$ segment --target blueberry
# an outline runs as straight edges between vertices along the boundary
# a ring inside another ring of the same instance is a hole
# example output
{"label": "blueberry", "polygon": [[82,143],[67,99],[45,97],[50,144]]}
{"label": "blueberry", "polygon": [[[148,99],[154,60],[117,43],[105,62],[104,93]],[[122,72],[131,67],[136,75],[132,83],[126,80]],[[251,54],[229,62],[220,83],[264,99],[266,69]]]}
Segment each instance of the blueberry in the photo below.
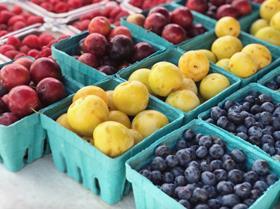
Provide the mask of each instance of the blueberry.
{"label": "blueberry", "polygon": [[215,174],[217,181],[220,181],[227,180],[227,172],[223,169],[218,169],[213,172]]}
{"label": "blueberry", "polygon": [[243,181],[243,177],[244,173],[243,171],[236,169],[232,169],[234,170],[230,170],[228,174],[228,180],[229,180],[235,184],[241,183]]}
{"label": "blueberry", "polygon": [[211,118],[207,118],[205,121],[209,123],[215,124],[214,123],[216,122]]}
{"label": "blueberry", "polygon": [[229,100],[224,103],[224,108],[227,110],[231,107],[236,104],[234,101],[229,101]]}
{"label": "blueberry", "polygon": [[236,130],[236,125],[234,123],[230,122],[227,124],[227,127],[225,129],[230,132],[234,133]]}
{"label": "blueberry", "polygon": [[239,125],[240,126],[237,126],[236,131],[237,133],[244,132],[242,133],[247,133],[247,131],[248,131],[246,126],[244,125]]}
{"label": "blueberry", "polygon": [[179,140],[178,140],[176,144],[176,147],[178,150],[183,149],[187,147],[187,142],[183,139]]}
{"label": "blueberry", "polygon": [[190,209],[191,209],[191,205],[189,201],[185,200],[179,200],[179,203],[185,207],[185,208]]}
{"label": "blueberry", "polygon": [[269,167],[267,162],[263,160],[257,160],[253,163],[252,170],[254,171],[258,174],[262,176],[267,175],[269,172]]}
{"label": "blueberry", "polygon": [[268,82],[264,85],[267,87],[273,90],[277,90],[278,89],[278,85],[277,82],[273,81],[269,81],[271,82]]}
{"label": "blueberry", "polygon": [[199,143],[199,139],[204,135],[199,133],[198,133],[195,138],[195,142],[198,144]]}
{"label": "blueberry", "polygon": [[182,166],[186,166],[192,159],[191,153],[186,149],[181,149],[183,150],[180,150],[176,152],[176,156],[179,161],[179,164]]}
{"label": "blueberry", "polygon": [[273,117],[272,120],[272,125],[275,130],[279,130],[280,128],[280,121],[279,117]]}
{"label": "blueberry", "polygon": [[271,124],[272,120],[272,114],[269,112],[263,112],[261,113],[260,114],[260,120],[262,124],[267,125]]}
{"label": "blueberry", "polygon": [[275,80],[278,84],[279,86],[280,84],[280,76],[278,75]]}
{"label": "blueberry", "polygon": [[202,160],[200,163],[201,172],[202,171],[210,171],[210,166],[208,161],[206,160]]}
{"label": "blueberry", "polygon": [[280,107],[278,107],[274,110],[273,115],[274,117],[278,117],[279,119],[280,115]]}
{"label": "blueberry", "polygon": [[207,185],[215,185],[216,183],[216,179],[214,174],[208,171],[204,171],[201,175],[201,179],[204,184]]}
{"label": "blueberry", "polygon": [[237,164],[233,161],[235,160],[229,159],[225,161],[224,160],[223,167],[224,169],[228,171],[230,171],[234,169],[236,165]]}
{"label": "blueberry", "polygon": [[150,172],[148,169],[144,169],[140,171],[140,174],[147,178],[151,180],[152,178],[151,170]]}
{"label": "blueberry", "polygon": [[248,206],[250,206],[256,201],[254,199],[247,199],[242,202]]}
{"label": "blueberry", "polygon": [[261,103],[270,102],[272,101],[272,97],[268,95],[264,94],[260,94],[258,97]]}
{"label": "blueberry", "polygon": [[251,142],[251,143],[256,145],[259,146],[261,145],[261,139],[259,137],[253,136],[249,136],[248,141]]}
{"label": "blueberry", "polygon": [[173,183],[175,178],[173,174],[171,173],[173,172],[165,172],[162,177],[163,182],[168,183]]}
{"label": "blueberry", "polygon": [[210,162],[210,170],[213,171],[217,169],[221,169],[223,165],[223,162],[220,160],[214,160]]}
{"label": "blueberry", "polygon": [[175,185],[178,186],[184,186],[188,183],[187,182],[184,176],[177,176],[175,179]]}
{"label": "blueberry", "polygon": [[160,184],[162,180],[162,175],[160,171],[152,171],[151,175],[152,177],[152,182],[155,184]]}
{"label": "blueberry", "polygon": [[194,166],[198,168],[200,168],[200,163],[197,161],[192,161],[187,165],[190,166]]}
{"label": "blueberry", "polygon": [[269,186],[273,184],[277,181],[278,181],[279,178],[274,174],[269,174],[268,176],[267,174],[266,181],[266,182]]}
{"label": "blueberry", "polygon": [[194,139],[195,135],[195,133],[190,129],[188,130],[186,130],[183,135],[183,136],[186,140],[190,140]]}
{"label": "blueberry", "polygon": [[236,205],[232,208],[235,209],[248,209],[248,206],[245,204],[244,204],[241,203]]}
{"label": "blueberry", "polygon": [[166,184],[163,184],[160,188],[163,192],[170,196],[174,196],[175,186],[174,184],[170,184],[164,183]]}
{"label": "blueberry", "polygon": [[280,140],[275,142],[275,146],[276,148],[280,148]]}
{"label": "blueberry", "polygon": [[208,185],[204,185],[203,188],[204,189],[205,189],[207,193],[209,198],[213,198],[213,197],[217,196],[217,192],[215,187],[213,186]]}
{"label": "blueberry", "polygon": [[257,173],[254,171],[249,171],[245,173],[244,176],[244,181],[248,182],[252,184],[254,184],[258,179],[259,178]]}
{"label": "blueberry", "polygon": [[222,116],[226,115],[226,111],[217,106],[216,106],[212,108],[211,109],[211,110],[210,114],[212,119],[216,121]]}
{"label": "blueberry", "polygon": [[251,104],[248,102],[243,102],[242,107],[243,110],[248,111],[250,110]]}
{"label": "blueberry", "polygon": [[264,134],[261,139],[262,143],[265,143],[274,144],[274,139],[271,135],[267,134]]}
{"label": "blueberry", "polygon": [[166,162],[168,166],[172,168],[177,166],[179,163],[179,162],[176,156],[174,155],[168,155],[166,158]]}
{"label": "blueberry", "polygon": [[220,207],[220,209],[229,209],[229,208],[225,206],[221,206],[223,207]]}
{"label": "blueberry", "polygon": [[261,191],[257,189],[253,189],[252,191],[251,189],[251,193],[250,198],[254,200],[258,199],[258,197],[260,197],[262,193]]}
{"label": "blueberry", "polygon": [[252,126],[256,123],[256,120],[253,118],[255,117],[249,116],[245,118],[244,121],[244,125],[248,128]]}
{"label": "blueberry", "polygon": [[[277,140],[280,140],[280,131],[274,131],[273,133],[273,137]],[[280,120],[280,119],[279,118],[279,120]]]}
{"label": "blueberry", "polygon": [[211,147],[212,143],[212,138],[209,136],[202,136],[199,140],[199,144],[200,146],[204,146],[208,148]]}
{"label": "blueberry", "polygon": [[217,185],[216,187],[218,192],[223,195],[230,194],[234,191],[234,187],[233,189],[234,186],[232,182],[228,181],[220,181]]}
{"label": "blueberry", "polygon": [[275,105],[272,103],[270,102],[266,102],[261,105],[262,110],[270,113],[274,113],[273,112],[275,108]]}
{"label": "blueberry", "polygon": [[260,138],[262,137],[262,129],[258,127],[254,126],[253,126],[248,129],[248,133],[250,136],[254,136]]}
{"label": "blueberry", "polygon": [[228,154],[225,154],[222,156],[222,160],[225,161],[231,159],[232,161],[232,157]]}
{"label": "blueberry", "polygon": [[207,191],[205,189],[201,188],[196,188],[193,192],[192,198],[197,202],[203,202],[207,201],[208,197]]}
{"label": "blueberry", "polygon": [[152,162],[151,165],[154,170],[164,171],[167,167],[165,160],[161,157],[155,157]]}
{"label": "blueberry", "polygon": [[268,143],[264,143],[262,146],[262,150],[271,155],[272,156],[276,154],[276,150],[275,149],[272,145],[273,144]]}
{"label": "blueberry", "polygon": [[218,144],[215,144],[211,146],[209,150],[209,153],[212,158],[217,159],[221,158],[224,154],[224,152],[225,152],[223,147],[222,146]]}
{"label": "blueberry", "polygon": [[212,209],[219,209],[221,205],[221,204],[219,199],[212,199],[208,200],[208,206]]}
{"label": "blueberry", "polygon": [[184,186],[179,186],[181,187],[177,187],[175,190],[175,193],[178,197],[180,199],[189,200],[191,198],[192,194],[192,192],[188,187]]}
{"label": "blueberry", "polygon": [[208,205],[206,204],[199,204],[193,209],[210,209]]}
{"label": "blueberry", "polygon": [[263,134],[266,134],[271,135],[273,132],[274,128],[271,126],[265,126],[265,128],[263,130]]}
{"label": "blueberry", "polygon": [[256,183],[255,181],[254,188],[255,189],[260,190],[262,192],[267,191],[265,190],[269,187],[268,186],[264,181],[257,181]]}
{"label": "blueberry", "polygon": [[226,148],[226,145],[220,138],[216,137],[212,137],[214,141],[214,143],[219,145],[223,147],[224,148]]}
{"label": "blueberry", "polygon": [[255,97],[251,95],[249,95],[245,97],[244,100],[245,101],[250,103],[251,104],[255,103]]}
{"label": "blueberry", "polygon": [[240,200],[238,196],[234,194],[229,194],[222,196],[222,197],[221,201],[223,206],[233,207],[241,202],[240,201]]}
{"label": "blueberry", "polygon": [[238,149],[234,149],[231,151],[231,155],[234,161],[238,163],[242,163],[245,162],[246,158],[245,154],[240,150]]}
{"label": "blueberry", "polygon": [[173,172],[174,177],[181,176],[179,175],[184,175],[184,171],[181,167],[177,166],[177,167],[171,169],[172,174]]}
{"label": "blueberry", "polygon": [[193,166],[189,166],[185,171],[184,173],[185,175],[186,180],[190,183],[195,183],[199,181],[200,177],[200,172],[199,168]]}
{"label": "blueberry", "polygon": [[207,147],[203,146],[199,146],[197,150],[196,151],[196,156],[199,158],[204,158],[208,155],[208,151]]}
{"label": "blueberry", "polygon": [[262,112],[262,108],[258,105],[254,105],[250,108],[250,112],[254,114],[261,112]]}
{"label": "blueberry", "polygon": [[156,156],[163,157],[164,158],[168,155],[170,154],[170,150],[166,145],[162,145],[158,147],[157,147],[155,151]]}
{"label": "blueberry", "polygon": [[248,138],[248,135],[245,133],[243,132],[239,132],[241,133],[238,133],[235,135],[245,140],[249,139]]}
{"label": "blueberry", "polygon": [[241,124],[243,122],[244,118],[239,112],[233,111],[229,111],[227,114],[227,118],[232,122],[236,124]]}
{"label": "blueberry", "polygon": [[226,116],[222,116],[217,120],[216,124],[220,127],[224,129],[227,127],[229,122]]}
{"label": "blueberry", "polygon": [[234,187],[235,194],[239,196],[239,197],[243,199],[245,198],[245,199],[250,196],[251,192],[251,188],[252,188],[250,183],[246,182],[245,182],[241,184],[238,184],[235,186]]}

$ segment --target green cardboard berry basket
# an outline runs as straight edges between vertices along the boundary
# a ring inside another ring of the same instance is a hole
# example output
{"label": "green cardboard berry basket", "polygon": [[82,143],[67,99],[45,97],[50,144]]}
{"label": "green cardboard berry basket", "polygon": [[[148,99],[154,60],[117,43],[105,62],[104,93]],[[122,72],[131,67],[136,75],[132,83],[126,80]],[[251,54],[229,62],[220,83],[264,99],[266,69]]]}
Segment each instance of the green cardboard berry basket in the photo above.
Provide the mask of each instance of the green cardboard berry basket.
{"label": "green cardboard berry basket", "polygon": [[[258,15],[259,8],[260,6],[258,4],[254,3],[251,2],[252,10],[253,11],[249,14],[245,16],[241,17],[238,19],[240,23],[241,29],[244,30],[247,28],[248,28],[248,26]],[[201,17],[206,19],[209,23],[212,23],[212,27],[215,28],[215,23],[216,25],[217,20],[208,16],[204,14],[196,12],[201,16]],[[186,0],[181,0],[179,3],[179,4],[184,5],[186,4]]]}
{"label": "green cardboard berry basket", "polygon": [[[280,64],[280,48],[271,45],[254,38],[243,32],[242,31],[238,38],[240,39],[243,44],[243,46],[254,43],[261,44],[267,47],[270,51],[272,55],[272,62],[267,66],[258,71],[257,73],[247,78],[240,78],[229,72],[218,66],[213,63],[219,71],[223,71],[227,74],[231,74],[234,77],[241,79],[241,85],[244,86],[248,84],[248,83],[255,82]],[[185,51],[201,49],[207,49],[211,50],[211,46],[212,44],[217,38],[214,31],[210,32],[212,33],[206,35],[204,42],[190,42],[186,44],[181,46],[181,48]]]}
{"label": "green cardboard berry basket", "polygon": [[[77,35],[61,41],[58,43],[52,46],[52,55],[61,67],[62,73],[79,82],[85,85],[90,85],[90,84],[103,81],[114,76],[107,75],[101,72],[96,69],[81,62],[73,56],[78,54],[80,49],[80,41],[84,39],[89,33],[85,31]],[[166,48],[159,45],[155,44],[148,39],[146,39],[140,34],[134,34],[132,30],[133,42],[139,42],[144,41],[152,45],[156,51],[156,52],[142,60],[135,63],[130,64],[127,68],[131,68],[135,64],[142,62],[148,59],[154,55],[162,52]]]}
{"label": "green cardboard berry basket", "polygon": [[[126,181],[125,174],[125,161],[150,145],[161,137],[180,127],[183,119],[183,114],[176,110],[168,107],[166,104],[160,101],[156,101],[154,98],[150,98],[148,109],[152,109],[157,110],[165,114],[168,118],[170,122],[169,124],[147,137],[142,141],[118,157],[114,158],[111,158],[102,153],[89,143],[82,139],[74,133],[62,127],[53,120],[63,113],[65,113],[71,103],[73,94],[59,103],[43,112],[41,116],[41,121],[44,128],[46,129],[52,153],[54,164],[58,170],[65,173],[76,181],[80,183],[95,194],[100,196],[102,200],[103,200],[109,204],[114,204],[120,201],[128,192],[130,188],[130,184]],[[106,90],[111,90],[120,83],[120,80],[110,79],[96,85]]]}
{"label": "green cardboard berry basket", "polygon": [[[0,162],[10,171],[15,172],[21,170],[24,166],[33,162],[49,152],[48,147],[48,143],[46,138],[46,134],[40,123],[40,116],[39,112],[43,111],[44,109],[38,110],[40,111],[27,116],[12,124],[8,126],[0,125]],[[68,93],[77,91],[81,85],[71,79],[64,77],[63,81],[65,86]],[[1,65],[0,68],[1,68],[5,65],[11,63],[11,62]]]}
{"label": "green cardboard berry basket", "polygon": [[[228,97],[219,103],[218,106],[223,106],[226,101],[240,101],[246,97],[250,92],[256,92],[265,94],[271,96],[274,102],[278,104],[280,103],[280,96],[276,94],[275,93],[274,91],[268,88],[256,83],[252,83],[244,87]],[[211,123],[210,125],[215,127],[229,136],[235,140],[253,148],[253,149],[266,155],[271,158],[272,158],[269,154],[264,151],[259,147],[235,135],[221,128],[216,125]],[[210,115],[210,111],[212,110],[208,110],[199,114],[198,118],[202,120],[206,120]]]}
{"label": "green cardboard berry basket", "polygon": [[[260,159],[267,160],[272,172],[278,176],[280,176],[280,169],[279,164],[262,153],[255,150],[251,147],[239,142],[210,125],[200,120],[193,120],[193,121],[173,132],[165,136],[140,153],[128,160],[126,164],[126,172],[127,178],[132,184],[135,201],[137,209],[182,209],[186,208],[174,199],[163,192],[148,179],[140,174],[138,171],[146,165],[151,162],[154,156],[154,151],[159,145],[164,144],[174,149],[177,141],[181,139],[183,132],[188,129],[192,129],[195,133],[199,133],[212,136],[219,137],[222,141],[226,143],[228,150],[239,149],[246,153],[247,159],[247,166],[251,167],[254,161]],[[261,197],[256,200],[254,204],[247,209],[272,209],[277,203],[280,195],[279,191],[280,185],[280,180],[279,180],[265,191]]]}
{"label": "green cardboard berry basket", "polygon": [[[127,22],[125,17],[121,19],[121,24],[129,28],[135,34],[140,34],[147,39],[152,40],[153,42],[166,47],[177,47],[187,43],[194,40],[201,41],[203,41],[205,36],[213,29],[213,23],[208,20],[205,18],[200,14],[192,11],[193,16],[195,24],[196,23],[200,23],[204,26],[207,31],[204,33],[191,39],[186,40],[176,45],[175,45],[168,41],[163,38],[157,34],[153,32],[149,31],[142,27],[132,23]],[[169,4],[163,5],[167,10],[172,11],[179,7],[183,7],[182,6],[175,3],[173,3]],[[149,11],[144,11],[142,15],[147,16],[148,12]]]}
{"label": "green cardboard berry basket", "polygon": [[[266,83],[270,81],[272,81],[277,77],[275,76],[279,76],[280,74],[280,66],[276,68],[269,73],[264,76],[264,77],[259,80],[258,79],[258,83],[265,86]],[[275,90],[277,91],[273,91],[276,93],[280,94],[280,90]]]}
{"label": "green cardboard berry basket", "polygon": [[[229,80],[231,84],[230,87],[227,88],[223,91],[218,94],[214,97],[206,101],[191,111],[189,112],[184,112],[185,116],[185,122],[188,122],[193,119],[197,117],[199,113],[205,111],[211,107],[215,105],[224,98],[236,91],[239,88],[240,84],[240,79],[229,74],[224,72],[225,71],[219,70],[215,65],[211,64],[209,73],[220,73],[226,76]],[[163,53],[154,56],[145,62],[139,63],[140,64],[134,66],[134,68],[128,69],[126,69],[119,71],[117,75],[121,78],[127,80],[132,73],[138,69],[143,68],[149,68],[149,69],[156,63],[161,61],[165,61],[170,62],[176,65],[178,65],[178,61],[181,56],[184,52],[183,51],[179,49],[169,48]]]}

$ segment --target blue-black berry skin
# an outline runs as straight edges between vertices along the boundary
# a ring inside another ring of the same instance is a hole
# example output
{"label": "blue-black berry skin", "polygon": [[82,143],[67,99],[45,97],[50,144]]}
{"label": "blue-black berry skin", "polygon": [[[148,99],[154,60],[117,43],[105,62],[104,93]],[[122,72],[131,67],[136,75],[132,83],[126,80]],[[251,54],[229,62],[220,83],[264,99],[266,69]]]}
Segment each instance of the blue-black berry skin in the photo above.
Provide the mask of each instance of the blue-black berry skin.
{"label": "blue-black berry skin", "polygon": [[238,204],[240,203],[240,199],[237,195],[233,194],[229,194],[222,196],[222,200],[221,201],[223,206],[232,207],[233,207]]}

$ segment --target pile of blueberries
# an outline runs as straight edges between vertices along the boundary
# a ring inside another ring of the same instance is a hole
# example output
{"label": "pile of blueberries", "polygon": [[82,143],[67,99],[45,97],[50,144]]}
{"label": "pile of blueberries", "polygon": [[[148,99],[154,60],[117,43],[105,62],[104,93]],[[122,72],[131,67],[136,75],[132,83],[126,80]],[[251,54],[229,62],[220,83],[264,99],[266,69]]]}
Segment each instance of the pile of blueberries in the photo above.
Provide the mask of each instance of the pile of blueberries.
{"label": "pile of blueberries", "polygon": [[223,107],[216,106],[211,109],[210,116],[207,120],[209,122],[215,124],[220,127],[251,143],[260,147],[264,151],[272,156],[274,156],[278,159],[280,156],[280,104],[273,103],[272,97],[265,94],[260,94],[256,92],[253,92],[248,94],[242,101],[238,102],[230,101],[226,101]]}
{"label": "pile of blueberries", "polygon": [[199,133],[195,134],[191,129],[184,131],[182,138],[178,140],[175,148],[171,149],[165,145],[158,146],[155,152],[155,156],[150,164],[140,171],[141,174],[150,180],[164,192],[178,201],[184,206],[189,209],[247,209],[253,204],[258,197],[260,197],[267,188],[278,180],[277,176],[270,173],[270,169],[268,163],[263,160],[256,160],[253,164],[251,169],[246,166],[246,156],[241,150],[235,149],[228,151],[225,144],[221,139],[211,136],[203,135]]}
{"label": "pile of blueberries", "polygon": [[275,80],[270,81],[266,83],[265,82],[265,86],[273,90],[280,90],[280,75],[277,76],[273,79]]}

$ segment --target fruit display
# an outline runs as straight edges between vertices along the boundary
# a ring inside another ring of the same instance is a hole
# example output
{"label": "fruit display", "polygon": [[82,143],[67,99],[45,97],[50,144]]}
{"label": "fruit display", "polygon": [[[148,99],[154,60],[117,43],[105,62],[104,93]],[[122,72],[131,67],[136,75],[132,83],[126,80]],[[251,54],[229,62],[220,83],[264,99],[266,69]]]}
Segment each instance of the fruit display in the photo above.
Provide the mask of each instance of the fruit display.
{"label": "fruit display", "polygon": [[88,27],[89,35],[82,41],[81,46],[81,54],[77,58],[80,62],[84,63],[94,68],[103,73],[110,75],[114,74],[131,63],[137,62],[142,60],[154,53],[156,50],[149,43],[145,42],[140,42],[136,43],[129,29],[123,26],[118,26],[112,29],[108,19],[101,16],[99,16],[92,19]]}
{"label": "fruit display", "polygon": [[129,4],[131,4],[133,6],[141,9],[144,10],[150,9],[161,4],[164,4],[172,2],[172,0],[128,0]]}
{"label": "fruit display", "polygon": [[188,40],[205,32],[206,32],[206,28],[202,24],[194,22],[194,17],[190,10],[185,7],[178,7],[172,11],[168,11],[165,7],[159,6],[150,10],[146,17],[140,14],[132,14],[127,17],[126,21],[140,26],[160,36],[169,42],[173,44],[178,44],[186,40]]}
{"label": "fruit display", "polygon": [[61,80],[60,68],[52,58],[40,58],[33,62],[33,61],[28,58],[20,58],[10,64],[3,66],[0,72],[1,93],[0,102],[0,124],[7,126],[40,109],[61,99],[66,96],[66,91]]}
{"label": "fruit display", "polygon": [[12,5],[1,3],[0,6],[0,37],[6,35],[11,32],[16,31],[25,27],[30,26],[37,23],[43,23],[44,21],[42,17],[38,16],[35,15],[27,11],[18,5],[16,4],[10,4]]}
{"label": "fruit display", "polygon": [[186,52],[179,57],[178,66],[168,61],[163,61],[155,63],[153,65],[150,69],[146,68],[142,68],[135,71],[128,78],[129,81],[138,81],[143,83],[148,89],[152,95],[154,95],[163,100],[170,105],[184,112],[190,112],[205,101],[211,99],[221,92],[228,88],[231,84],[230,80],[225,76],[219,73],[213,72],[210,71],[210,66],[208,58],[203,51],[197,50],[199,51],[190,51]]}
{"label": "fruit display", "polygon": [[[191,209],[225,208],[240,209],[247,209],[273,184],[280,178],[271,172],[271,168],[266,160],[258,159],[251,162],[251,160],[244,151],[238,148],[228,147],[227,143],[221,138],[214,136],[194,132],[192,129],[187,129],[180,138],[176,137],[177,144],[172,148],[164,144],[157,147],[152,158],[147,165],[141,168],[138,172],[148,179],[165,193],[169,196],[173,198],[186,208]],[[246,164],[250,161],[250,165]]]}
{"label": "fruit display", "polygon": [[5,42],[6,43],[1,44],[0,47],[0,53],[11,59],[16,59],[23,56],[30,56],[36,58],[44,57],[48,57],[51,56],[51,46],[59,41],[68,37],[68,35],[61,35],[57,37],[52,34],[48,32],[41,32],[33,31],[28,34],[23,36],[18,37],[17,35],[11,36],[9,36]]}
{"label": "fruit display", "polygon": [[98,3],[102,2],[104,0],[28,0],[30,1],[35,4],[36,4],[41,7],[50,12],[57,13],[63,13],[77,9],[91,4]]}
{"label": "fruit display", "polygon": [[130,148],[169,123],[169,119],[162,112],[155,110],[147,110],[149,99],[149,92],[146,86],[140,82],[136,81],[128,81],[118,85],[111,91],[106,91],[97,86],[86,86],[77,91],[73,97],[72,102],[67,111],[67,113],[62,114],[57,120],[58,123],[64,127],[74,132],[83,138],[86,138],[92,145],[105,154],[111,157],[116,157],[127,151]]}
{"label": "fruit display", "polygon": [[210,118],[206,120],[212,123],[255,145],[256,145],[271,156],[280,156],[279,141],[280,143],[280,112],[280,108],[279,103],[275,101],[272,97],[267,94],[255,92],[249,92],[248,95],[238,101],[233,101],[229,100],[225,102],[223,106],[217,106],[212,108],[210,114]]}
{"label": "fruit display", "polygon": [[280,46],[280,2],[276,0],[266,0],[261,6],[259,11],[260,15],[260,19],[255,20],[252,24],[249,32],[255,37],[260,39],[277,46]]}
{"label": "fruit display", "polygon": [[278,91],[280,90],[280,75],[277,75],[274,79],[265,83],[264,85],[269,88],[273,90]]}
{"label": "fruit display", "polygon": [[120,5],[120,4],[116,2],[111,1],[107,3],[101,8],[96,8],[94,9],[90,12],[86,14],[79,17],[79,19],[72,22],[70,24],[81,31],[87,30],[90,22],[94,17],[101,16],[108,18],[109,22],[114,25],[117,26],[121,25],[120,24],[120,20],[121,18],[129,15],[129,12],[121,6]]}
{"label": "fruit display", "polygon": [[252,8],[251,3],[249,0],[228,0],[230,1],[222,0],[187,0],[185,4],[185,6],[189,8],[190,9],[208,16],[214,19],[219,19],[226,16],[230,16],[236,18],[236,19],[248,15],[252,12]]}

